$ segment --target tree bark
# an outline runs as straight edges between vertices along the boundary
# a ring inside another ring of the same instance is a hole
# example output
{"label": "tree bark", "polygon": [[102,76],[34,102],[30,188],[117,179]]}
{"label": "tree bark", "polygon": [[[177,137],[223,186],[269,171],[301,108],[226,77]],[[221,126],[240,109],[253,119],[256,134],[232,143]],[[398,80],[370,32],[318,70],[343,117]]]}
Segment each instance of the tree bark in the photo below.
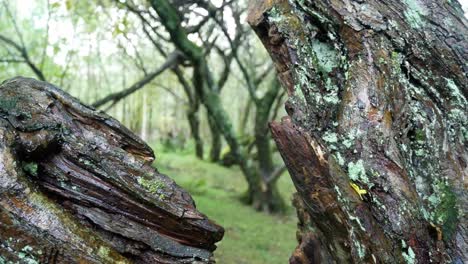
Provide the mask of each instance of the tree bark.
{"label": "tree bark", "polygon": [[289,96],[286,107],[289,117],[278,123],[271,124],[272,133],[298,191],[295,202],[300,220],[298,239],[300,243],[290,260],[291,263],[463,263],[468,260],[466,176],[468,172],[467,95],[467,22],[457,1],[408,0],[362,1],[332,0],[319,1],[279,0],[268,1],[256,0],[252,5],[249,21],[275,61],[280,79]]}
{"label": "tree bark", "polygon": [[215,243],[222,238],[224,230],[195,209],[194,202],[188,193],[181,188],[172,180],[151,167],[154,157],[152,150],[142,141],[114,119],[81,104],[75,99],[54,86],[31,79],[16,78],[4,82],[0,87],[0,239],[0,262],[8,260],[13,262],[44,263],[212,263],[212,253],[216,247]]}

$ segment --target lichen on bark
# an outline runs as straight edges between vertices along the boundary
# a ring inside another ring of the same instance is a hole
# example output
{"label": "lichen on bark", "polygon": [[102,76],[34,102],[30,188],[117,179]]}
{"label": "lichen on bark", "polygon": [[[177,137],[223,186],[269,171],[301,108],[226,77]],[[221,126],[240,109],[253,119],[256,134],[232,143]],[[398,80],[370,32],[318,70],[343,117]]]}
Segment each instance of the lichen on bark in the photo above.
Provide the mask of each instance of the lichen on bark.
{"label": "lichen on bark", "polygon": [[[298,205],[300,212],[306,211],[309,216],[301,225],[300,245],[291,259],[291,263],[308,263],[306,257],[317,258],[317,253],[323,262],[420,263],[450,263],[468,259],[466,211],[466,179],[468,159],[466,135],[467,119],[467,107],[466,48],[467,24],[460,7],[455,1],[444,3],[433,1],[406,0],[396,1],[331,1],[283,0],[265,1],[257,0],[252,4],[249,20],[275,62],[281,81],[290,96],[286,108],[291,119],[272,124],[273,134],[302,200]],[[313,250],[303,243],[313,244]]]}
{"label": "lichen on bark", "polygon": [[161,174],[153,168],[154,154],[149,146],[114,119],[82,104],[53,85],[31,79],[18,77],[0,84],[0,255],[2,260],[27,263],[213,263],[212,253],[216,248],[215,243],[222,238],[224,230],[198,211],[190,195],[167,176]]}

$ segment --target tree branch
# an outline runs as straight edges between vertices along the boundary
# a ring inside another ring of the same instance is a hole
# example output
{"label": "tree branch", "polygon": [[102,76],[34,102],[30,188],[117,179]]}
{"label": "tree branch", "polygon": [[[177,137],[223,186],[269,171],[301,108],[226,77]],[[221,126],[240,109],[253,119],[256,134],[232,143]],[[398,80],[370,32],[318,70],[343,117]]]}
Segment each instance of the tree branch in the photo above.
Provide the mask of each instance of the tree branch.
{"label": "tree branch", "polygon": [[91,105],[95,107],[99,107],[107,103],[112,102],[114,104],[135,92],[142,88],[167,69],[179,63],[180,58],[181,54],[177,52],[173,52],[166,61],[163,65],[153,72],[145,76],[139,81],[134,84],[128,88],[122,91],[115,93],[109,95],[104,98],[99,100]]}
{"label": "tree branch", "polygon": [[43,73],[30,59],[25,47],[18,44],[12,40],[2,35],[0,35],[0,41],[1,41],[17,50],[20,54],[21,57],[23,57],[24,61],[31,69],[40,80],[45,81],[46,81],[46,79]]}
{"label": "tree branch", "polygon": [[266,180],[267,183],[271,183],[279,179],[279,178],[287,169],[287,168],[284,164],[279,167],[276,168],[273,172]]}
{"label": "tree branch", "polygon": [[5,59],[0,59],[0,62],[13,63],[24,63],[25,61],[26,60],[18,59],[13,59],[15,58],[11,59],[7,58]]}

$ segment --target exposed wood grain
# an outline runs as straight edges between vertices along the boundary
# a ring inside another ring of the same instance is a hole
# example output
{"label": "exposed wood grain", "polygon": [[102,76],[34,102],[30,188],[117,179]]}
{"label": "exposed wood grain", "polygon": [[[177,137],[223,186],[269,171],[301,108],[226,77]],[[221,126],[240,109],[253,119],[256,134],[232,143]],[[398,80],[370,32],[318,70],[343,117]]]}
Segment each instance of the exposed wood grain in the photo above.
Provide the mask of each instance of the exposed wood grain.
{"label": "exposed wood grain", "polygon": [[223,235],[224,230],[195,209],[195,204],[190,195],[169,178],[151,167],[154,157],[153,152],[145,143],[114,119],[82,104],[59,89],[47,83],[24,78],[14,78],[3,83],[0,88],[0,216],[6,220],[0,222],[0,241],[6,241],[0,248],[0,256],[13,261],[26,257],[33,259],[47,258],[52,263],[156,263],[211,263],[215,244]]}

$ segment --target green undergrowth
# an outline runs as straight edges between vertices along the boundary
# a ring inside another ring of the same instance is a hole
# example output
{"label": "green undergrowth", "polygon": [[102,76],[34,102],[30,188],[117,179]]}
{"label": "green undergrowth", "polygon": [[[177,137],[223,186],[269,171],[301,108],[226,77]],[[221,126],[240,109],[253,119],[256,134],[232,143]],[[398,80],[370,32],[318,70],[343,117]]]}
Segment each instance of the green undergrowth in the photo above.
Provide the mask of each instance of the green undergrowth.
{"label": "green undergrowth", "polygon": [[227,264],[282,264],[287,262],[297,243],[295,238],[297,218],[291,205],[291,199],[294,188],[288,175],[283,175],[279,181],[279,189],[288,204],[288,209],[286,215],[270,215],[256,211],[241,202],[240,197],[247,187],[241,173],[237,167],[227,168],[205,161],[198,160],[193,154],[182,152],[165,152],[160,148],[156,147],[155,151],[157,155],[155,164],[160,172],[167,175],[173,179],[181,186],[190,192],[196,202],[198,209],[224,227],[226,231],[224,239],[218,243],[218,248],[215,252],[216,263]]}

